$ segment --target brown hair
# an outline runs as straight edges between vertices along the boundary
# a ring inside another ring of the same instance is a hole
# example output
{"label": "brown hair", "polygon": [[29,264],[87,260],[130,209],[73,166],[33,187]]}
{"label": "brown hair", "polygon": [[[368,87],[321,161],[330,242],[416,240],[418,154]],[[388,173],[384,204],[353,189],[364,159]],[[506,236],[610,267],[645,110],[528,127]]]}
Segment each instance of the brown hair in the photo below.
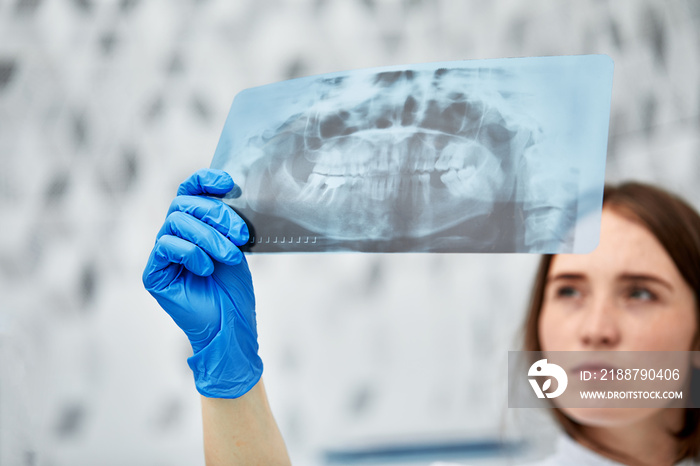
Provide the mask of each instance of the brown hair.
{"label": "brown hair", "polygon": [[[656,187],[640,183],[631,182],[616,186],[605,185],[603,201],[604,206],[612,209],[617,213],[647,228],[659,241],[671,258],[685,280],[694,291],[699,320],[700,322],[700,215],[689,205],[677,196]],[[538,326],[540,314],[543,303],[546,283],[553,255],[544,255],[541,260],[536,275],[528,312],[524,328],[524,351],[541,351]],[[682,429],[674,434],[678,441],[679,448],[677,460],[688,458],[700,458],[700,408],[685,408],[685,421]],[[559,409],[553,408],[555,418],[568,435],[579,439],[582,435],[581,425],[568,417]],[[700,344],[700,331],[694,337],[693,350]]]}

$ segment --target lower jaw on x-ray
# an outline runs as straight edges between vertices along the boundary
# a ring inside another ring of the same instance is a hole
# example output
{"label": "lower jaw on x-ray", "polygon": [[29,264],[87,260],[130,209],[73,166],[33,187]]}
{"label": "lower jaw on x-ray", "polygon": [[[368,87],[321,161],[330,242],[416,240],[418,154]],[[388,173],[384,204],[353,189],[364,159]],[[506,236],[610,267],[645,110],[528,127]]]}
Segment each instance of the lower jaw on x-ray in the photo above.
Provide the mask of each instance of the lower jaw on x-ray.
{"label": "lower jaw on x-ray", "polygon": [[226,201],[246,220],[251,232],[249,252],[284,252],[360,251],[377,252],[587,252],[597,244],[609,113],[612,65],[606,56],[582,56],[452,62],[363,70],[298,79],[241,91],[234,101],[211,166],[228,171],[241,189]]}

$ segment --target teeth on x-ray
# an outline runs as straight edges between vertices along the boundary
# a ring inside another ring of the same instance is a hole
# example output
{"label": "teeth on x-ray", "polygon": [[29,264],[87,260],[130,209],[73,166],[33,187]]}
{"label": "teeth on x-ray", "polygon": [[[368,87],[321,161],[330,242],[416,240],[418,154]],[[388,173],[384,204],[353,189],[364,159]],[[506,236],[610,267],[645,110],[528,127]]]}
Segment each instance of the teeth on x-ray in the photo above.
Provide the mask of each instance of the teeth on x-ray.
{"label": "teeth on x-ray", "polygon": [[[345,80],[337,79],[323,83],[325,95],[306,111],[292,116],[275,130],[265,133],[258,143],[264,155],[250,166],[244,190],[249,206],[257,212],[281,217],[331,238],[349,240],[362,239],[385,240],[401,237],[422,237],[450,228],[467,220],[491,212],[497,202],[514,202],[515,177],[526,149],[534,144],[537,130],[531,122],[519,121],[508,113],[506,100],[497,92],[465,89],[465,74],[475,71],[440,69],[436,71],[402,71],[378,73],[358,87],[358,82],[352,82],[354,99],[349,105]],[[365,96],[358,103],[357,94]]]}

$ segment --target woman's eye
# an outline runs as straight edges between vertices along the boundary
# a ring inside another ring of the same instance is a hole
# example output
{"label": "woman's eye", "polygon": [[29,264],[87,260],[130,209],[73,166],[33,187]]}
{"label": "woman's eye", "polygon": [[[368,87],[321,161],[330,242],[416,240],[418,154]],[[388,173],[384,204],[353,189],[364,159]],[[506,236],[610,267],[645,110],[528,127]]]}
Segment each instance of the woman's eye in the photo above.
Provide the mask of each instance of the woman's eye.
{"label": "woman's eye", "polygon": [[559,297],[566,298],[575,297],[579,295],[579,293],[577,289],[573,287],[569,286],[561,286],[563,287],[559,287],[556,291],[556,296]]}
{"label": "woman's eye", "polygon": [[652,301],[656,299],[656,296],[652,292],[644,288],[636,287],[631,289],[629,293],[629,297],[636,300],[648,301]]}

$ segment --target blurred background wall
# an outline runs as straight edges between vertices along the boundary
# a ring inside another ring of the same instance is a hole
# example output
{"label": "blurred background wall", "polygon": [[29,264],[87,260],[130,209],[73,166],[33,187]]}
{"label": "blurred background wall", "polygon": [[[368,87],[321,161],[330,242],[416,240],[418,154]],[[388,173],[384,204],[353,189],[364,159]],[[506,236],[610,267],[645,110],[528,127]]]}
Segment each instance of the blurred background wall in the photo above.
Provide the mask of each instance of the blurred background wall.
{"label": "blurred background wall", "polygon": [[[0,465],[203,465],[199,402],[185,358],[192,352],[184,335],[143,289],[140,275],[177,184],[195,170],[209,164],[232,99],[241,89],[294,77],[364,67],[432,61],[542,55],[604,53],[615,59],[615,72],[607,169],[607,180],[640,179],[673,189],[700,208],[700,2],[693,0],[463,1],[441,0],[111,0],[0,0]],[[342,255],[252,256],[250,262],[257,292],[260,341],[269,398],[295,464],[323,464],[323,452],[377,439],[494,439],[504,432],[507,350],[519,347],[517,337],[537,257],[523,255]]]}

